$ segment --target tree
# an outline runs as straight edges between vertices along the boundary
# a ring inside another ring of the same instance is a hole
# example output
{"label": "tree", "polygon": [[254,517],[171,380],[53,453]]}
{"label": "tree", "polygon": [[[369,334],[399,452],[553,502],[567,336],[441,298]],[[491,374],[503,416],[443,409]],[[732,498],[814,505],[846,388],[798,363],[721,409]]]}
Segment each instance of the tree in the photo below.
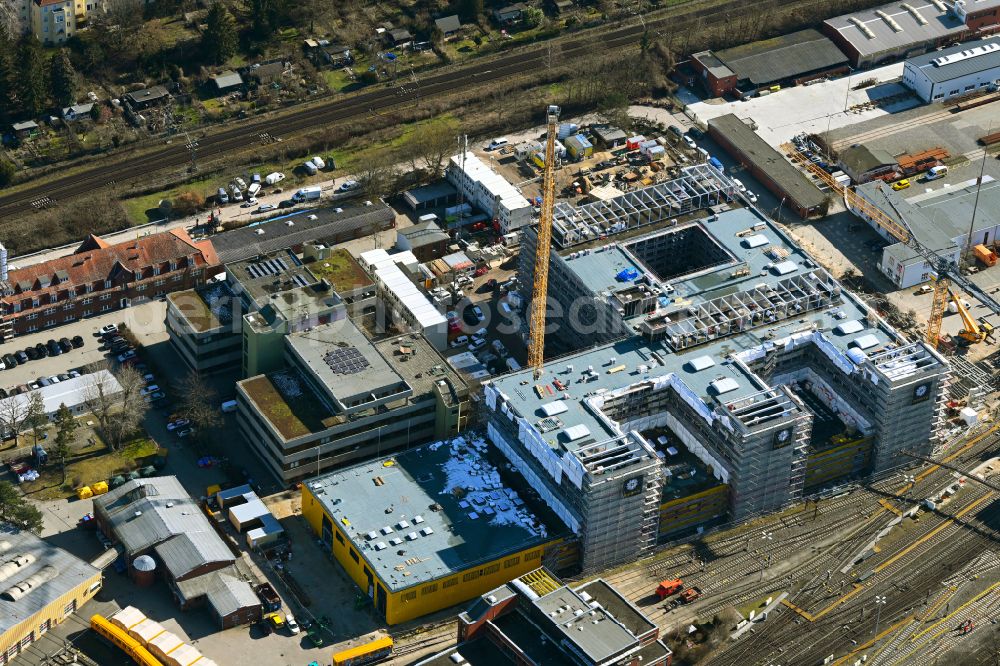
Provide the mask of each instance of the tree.
{"label": "tree", "polygon": [[0,188],[6,187],[8,185],[13,181],[16,170],[14,165],[9,161],[4,159],[0,159]]}
{"label": "tree", "polygon": [[10,523],[19,529],[28,530],[36,534],[41,531],[44,521],[44,517],[41,511],[25,499],[10,481],[0,481],[0,522]]}
{"label": "tree", "polygon": [[459,130],[458,122],[450,118],[439,118],[423,124],[409,135],[403,149],[408,158],[413,172],[425,167],[435,178],[440,175],[449,156],[455,153],[457,145],[456,140]]}
{"label": "tree", "polygon": [[64,107],[74,104],[76,100],[76,74],[66,49],[60,49],[50,60],[50,87],[53,100],[56,105]]}
{"label": "tree", "polygon": [[138,430],[145,415],[149,408],[142,395],[143,381],[141,374],[131,366],[119,368],[113,375],[121,390],[104,373],[96,372],[91,374],[90,383],[84,387],[82,397],[87,408],[94,414],[105,440],[113,450],[119,450]]}
{"label": "tree", "polygon": [[138,0],[105,0],[102,5],[104,11],[97,13],[95,24],[97,40],[104,50],[112,52],[117,64],[121,66],[123,59],[131,62],[148,36],[144,28],[145,24],[142,1]]}
{"label": "tree", "polygon": [[28,403],[21,400],[4,400],[0,402],[0,422],[6,432],[14,438],[16,447],[18,445],[20,432],[23,427],[28,416]]}
{"label": "tree", "polygon": [[47,100],[45,74],[41,46],[35,37],[27,33],[20,41],[18,50],[16,82],[19,106],[24,113],[33,116],[37,116],[45,109]]}
{"label": "tree", "polygon": [[75,438],[75,434],[78,424],[67,406],[62,402],[55,416],[56,433],[54,450],[52,452],[53,457],[58,461],[62,474],[62,483],[66,483],[66,463],[71,453],[71,445]]}
{"label": "tree", "polygon": [[458,7],[458,12],[462,20],[471,23],[475,23],[482,14],[484,10],[484,4],[483,0],[460,0]]}
{"label": "tree", "polygon": [[27,407],[27,413],[25,418],[24,425],[32,429],[35,442],[36,444],[40,439],[40,433],[48,422],[44,401],[38,390],[30,392]]}
{"label": "tree", "polygon": [[[15,45],[7,30],[0,26],[0,99],[9,100],[14,96],[15,90],[14,82],[15,78]],[[9,104],[4,104],[0,110],[0,115],[6,116],[11,109]]]}
{"label": "tree", "polygon": [[213,431],[222,425],[221,413],[216,405],[217,397],[216,391],[206,384],[198,373],[191,371],[176,388],[182,396],[180,414],[190,421],[200,442],[207,441]]}
{"label": "tree", "polygon": [[284,0],[248,0],[248,9],[251,19],[251,31],[255,38],[262,40],[269,39],[287,19],[288,8]]}
{"label": "tree", "polygon": [[221,2],[215,2],[210,8],[206,18],[206,28],[202,38],[202,45],[207,58],[215,64],[223,63],[235,54],[237,49],[237,36],[235,19]]}
{"label": "tree", "polygon": [[540,26],[544,18],[542,10],[536,7],[527,7],[523,12],[523,21],[525,26],[530,29]]}
{"label": "tree", "polygon": [[186,216],[194,214],[205,207],[206,200],[204,195],[194,190],[189,190],[179,194],[172,202],[173,211],[180,216]]}

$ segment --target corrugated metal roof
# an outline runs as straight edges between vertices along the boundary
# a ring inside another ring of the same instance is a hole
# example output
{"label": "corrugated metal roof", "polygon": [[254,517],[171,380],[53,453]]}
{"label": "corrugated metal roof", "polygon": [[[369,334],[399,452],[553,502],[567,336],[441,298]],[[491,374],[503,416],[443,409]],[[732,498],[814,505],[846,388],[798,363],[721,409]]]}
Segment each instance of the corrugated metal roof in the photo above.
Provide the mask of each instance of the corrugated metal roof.
{"label": "corrugated metal roof", "polygon": [[[50,566],[56,570],[56,576],[33,588],[14,602],[0,596],[0,634],[4,633],[50,605],[59,601],[62,596],[88,580],[99,577],[100,571],[88,563],[26,531],[20,531],[3,524],[0,528],[0,542],[10,545],[0,557],[0,564],[18,555],[30,555],[34,557],[34,561],[21,567],[13,576],[0,583],[0,591],[12,586]],[[61,615],[63,602],[55,611]]]}
{"label": "corrugated metal roof", "polygon": [[[116,537],[129,555],[134,555],[166,541],[177,535],[188,534],[196,540],[219,538],[200,509],[174,476],[164,476],[130,481],[107,494],[94,498],[95,511],[105,516]],[[209,552],[217,552],[218,545],[204,546]],[[204,536],[193,537],[199,533],[205,533]]]}
{"label": "corrugated metal roof", "polygon": [[[122,391],[122,387],[114,376],[107,370],[100,370],[94,373],[86,374],[36,389],[43,399],[45,414],[55,414],[61,404],[66,404],[71,409],[85,404],[85,396],[89,389],[99,384],[103,386],[104,395],[115,396]],[[26,408],[30,398],[30,393],[22,393],[0,400],[0,409],[7,413],[19,413]],[[2,407],[8,404],[22,405],[18,407]]]}
{"label": "corrugated metal roof", "polygon": [[1000,68],[1000,50],[995,50],[977,55],[972,55],[957,61],[938,66],[933,63],[938,58],[971,52],[975,49],[988,45],[1000,45],[1000,38],[991,38],[963,44],[915,57],[908,60],[906,65],[918,68],[932,83],[939,83],[993,69]]}
{"label": "corrugated metal roof", "polygon": [[260,605],[260,601],[250,585],[246,582],[225,574],[208,574],[216,577],[218,584],[207,592],[207,600],[218,616],[225,617],[244,608]]}
{"label": "corrugated metal roof", "polygon": [[[207,531],[187,532],[172,538],[156,546],[155,550],[167,569],[174,578],[180,577],[205,564],[216,562],[231,562],[235,559],[230,550],[219,536],[213,531]],[[209,529],[212,527],[206,524]]]}
{"label": "corrugated metal roof", "polygon": [[[941,11],[933,2],[914,0],[909,3],[924,22],[919,21],[915,15],[898,3],[828,19],[824,24],[841,35],[863,57],[907,49],[936,42],[951,35],[958,35],[966,30],[965,24],[947,10]],[[897,31],[881,16],[876,13],[880,11],[894,21],[902,30]],[[968,7],[974,11],[979,10],[982,3],[976,3],[977,7]]]}
{"label": "corrugated metal roof", "polygon": [[847,64],[847,57],[831,40],[812,28],[716,52],[717,58],[736,74],[739,81],[748,80],[757,87],[815,72],[836,68]]}
{"label": "corrugated metal roof", "polygon": [[[314,209],[250,227],[245,227],[212,236],[212,242],[222,263],[229,263],[310,241],[323,241],[359,229],[369,229],[373,226],[395,220],[395,214],[388,206],[377,205],[370,207],[344,209],[338,214],[335,208]],[[295,221],[292,227],[283,222],[288,219]],[[261,229],[265,230],[263,234],[256,233]],[[315,215],[315,220],[308,218]]]}

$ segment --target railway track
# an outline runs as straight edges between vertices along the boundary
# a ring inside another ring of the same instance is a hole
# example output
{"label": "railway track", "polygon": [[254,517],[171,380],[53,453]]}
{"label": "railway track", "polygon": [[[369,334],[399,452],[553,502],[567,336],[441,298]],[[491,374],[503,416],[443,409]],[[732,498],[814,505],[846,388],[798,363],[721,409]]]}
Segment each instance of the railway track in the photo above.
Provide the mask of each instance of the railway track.
{"label": "railway track", "polygon": [[[254,120],[198,138],[200,159],[206,160],[247,146],[256,136],[283,137],[328,125],[385,115],[424,98],[459,92],[539,69],[550,59],[550,48],[546,45],[456,68],[418,80],[362,93],[278,116]],[[90,168],[16,191],[0,198],[0,219],[33,210],[33,202],[44,201],[49,205],[113,185],[121,185],[145,178],[154,171],[186,166],[191,156],[182,141],[130,157],[113,156]],[[806,7],[814,5],[829,6],[825,0],[743,0],[735,10],[731,5],[699,7],[696,1],[667,16],[649,19],[642,25],[624,26],[602,33],[597,30],[556,42],[559,60],[564,61],[602,49],[607,51],[636,44],[647,30],[654,34],[666,27],[681,32],[709,19],[720,20],[733,11],[767,12],[770,8],[786,10],[791,6]]]}

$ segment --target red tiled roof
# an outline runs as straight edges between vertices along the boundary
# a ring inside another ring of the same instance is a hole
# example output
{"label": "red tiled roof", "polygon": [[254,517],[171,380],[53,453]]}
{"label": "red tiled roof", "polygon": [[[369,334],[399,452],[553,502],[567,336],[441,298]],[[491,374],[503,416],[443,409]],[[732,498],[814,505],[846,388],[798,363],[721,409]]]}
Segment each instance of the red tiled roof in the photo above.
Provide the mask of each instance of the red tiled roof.
{"label": "red tiled roof", "polygon": [[[8,280],[13,287],[28,282],[31,286],[28,291],[46,291],[48,288],[39,288],[38,280],[43,277],[42,284],[49,285],[56,274],[61,273],[63,278],[55,288],[64,288],[70,285],[83,285],[108,279],[119,270],[135,271],[180,259],[193,254],[195,258],[194,268],[218,264],[218,257],[210,240],[195,242],[183,229],[154,234],[112,245],[95,236],[88,238],[74,254],[10,271]],[[19,300],[18,294],[11,300]]]}

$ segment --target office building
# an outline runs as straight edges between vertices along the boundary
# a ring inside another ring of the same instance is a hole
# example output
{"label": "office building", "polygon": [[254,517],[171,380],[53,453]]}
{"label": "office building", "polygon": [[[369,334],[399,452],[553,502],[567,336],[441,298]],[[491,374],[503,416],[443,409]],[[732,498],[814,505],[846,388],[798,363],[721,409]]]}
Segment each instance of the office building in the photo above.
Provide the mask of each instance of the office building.
{"label": "office building", "polygon": [[[946,361],[925,343],[904,338],[821,268],[777,226],[752,209],[696,211],[644,228],[623,229],[598,242],[551,250],[549,293],[565,307],[546,323],[566,333],[545,336],[559,341],[539,381],[528,368],[485,383],[489,440],[534,487],[577,540],[582,569],[598,571],[649,552],[657,540],[703,521],[747,518],[794,504],[808,491],[838,479],[882,472],[909,464],[898,452],[908,447],[928,456],[943,433],[943,408],[950,376]],[[608,328],[581,336],[569,308],[576,302],[598,305]],[[534,253],[529,230],[521,247]]]}

